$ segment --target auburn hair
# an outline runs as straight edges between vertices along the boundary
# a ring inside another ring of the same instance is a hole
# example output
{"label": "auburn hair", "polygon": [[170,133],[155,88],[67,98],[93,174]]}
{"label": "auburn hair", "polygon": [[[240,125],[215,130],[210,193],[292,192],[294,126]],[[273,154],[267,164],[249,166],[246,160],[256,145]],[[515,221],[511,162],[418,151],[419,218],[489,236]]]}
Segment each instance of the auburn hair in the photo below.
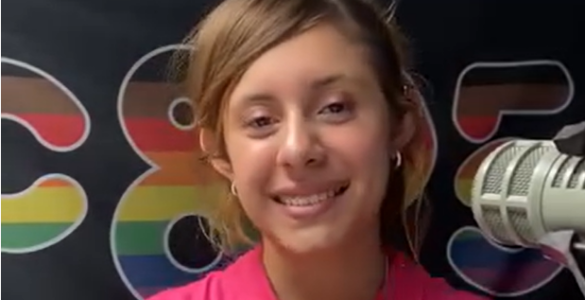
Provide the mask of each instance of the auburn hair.
{"label": "auburn hair", "polygon": [[[278,44],[318,25],[327,22],[335,26],[349,38],[365,45],[369,51],[369,57],[395,122],[399,122],[408,113],[415,119],[414,135],[400,151],[403,163],[391,173],[380,214],[381,221],[380,236],[382,245],[401,248],[417,259],[425,226],[425,219],[421,213],[423,190],[427,180],[432,155],[423,126],[425,116],[422,109],[422,96],[409,73],[409,60],[406,54],[406,40],[401,33],[393,18],[393,7],[384,10],[374,2],[363,0],[225,0],[212,10],[193,30],[184,42],[194,50],[184,57],[186,94],[193,101],[194,113],[198,126],[215,134],[218,146],[213,153],[206,153],[206,159],[217,157],[229,160],[226,154],[224,141],[223,112],[230,94],[248,67],[261,55]],[[225,181],[225,197],[219,198],[209,216],[209,236],[214,244],[224,251],[229,251],[254,241],[255,234],[239,203],[229,191],[229,182]]]}

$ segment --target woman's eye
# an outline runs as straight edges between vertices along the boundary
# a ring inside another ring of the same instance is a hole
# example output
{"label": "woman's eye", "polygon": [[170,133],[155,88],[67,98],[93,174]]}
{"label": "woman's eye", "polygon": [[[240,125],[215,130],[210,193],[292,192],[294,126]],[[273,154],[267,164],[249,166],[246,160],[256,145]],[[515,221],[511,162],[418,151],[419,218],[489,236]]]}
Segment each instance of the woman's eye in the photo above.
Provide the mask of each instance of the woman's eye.
{"label": "woman's eye", "polygon": [[348,100],[345,101],[342,99],[337,98],[335,102],[331,102],[320,110],[319,113],[320,117],[327,121],[327,122],[340,123],[350,120],[353,116],[353,109],[354,111],[353,103]]}
{"label": "woman's eye", "polygon": [[262,127],[270,125],[272,122],[272,121],[269,117],[261,116],[263,117],[259,117],[255,118],[248,122],[248,125],[254,128],[262,128]]}
{"label": "woman's eye", "polygon": [[324,108],[324,112],[327,113],[339,113],[343,112],[347,109],[345,104],[343,103],[335,103],[328,105]]}
{"label": "woman's eye", "polygon": [[339,113],[345,110],[345,105],[342,103],[332,103],[334,104],[326,105],[328,106],[324,108],[327,110],[331,113]]}

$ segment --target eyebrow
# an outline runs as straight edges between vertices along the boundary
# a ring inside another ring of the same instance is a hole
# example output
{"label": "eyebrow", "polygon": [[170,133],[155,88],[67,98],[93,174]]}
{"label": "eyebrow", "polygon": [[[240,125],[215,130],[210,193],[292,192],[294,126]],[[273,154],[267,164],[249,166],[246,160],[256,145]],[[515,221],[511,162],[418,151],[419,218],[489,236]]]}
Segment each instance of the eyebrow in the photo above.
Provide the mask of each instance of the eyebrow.
{"label": "eyebrow", "polygon": [[342,74],[332,74],[315,80],[311,83],[311,87],[313,90],[317,90],[348,78],[346,75]]}
{"label": "eyebrow", "polygon": [[[347,80],[351,78],[342,73],[338,73],[325,76],[315,79],[310,82],[310,87],[312,91],[316,91],[341,81]],[[271,93],[265,92],[261,92],[257,93],[252,93],[244,95],[242,99],[244,103],[264,102],[273,101],[275,97]]]}

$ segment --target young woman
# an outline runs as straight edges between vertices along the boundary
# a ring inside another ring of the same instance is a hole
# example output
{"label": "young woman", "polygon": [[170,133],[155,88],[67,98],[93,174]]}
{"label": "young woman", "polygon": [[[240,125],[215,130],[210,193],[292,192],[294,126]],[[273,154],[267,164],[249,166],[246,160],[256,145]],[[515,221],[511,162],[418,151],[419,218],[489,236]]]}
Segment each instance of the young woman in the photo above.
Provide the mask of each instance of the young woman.
{"label": "young woman", "polygon": [[200,281],[156,295],[152,300],[252,300],[481,299],[473,294],[454,290],[442,279],[431,279],[416,262],[417,239],[412,230],[405,230],[410,250],[400,249],[395,242],[395,232],[414,227],[420,220],[405,217],[407,210],[422,193],[430,154],[420,125],[423,120],[420,95],[414,88],[406,70],[401,37],[397,29],[378,8],[364,0],[226,0],[210,13],[197,28],[189,42],[196,51],[189,59],[187,81],[189,97],[193,99],[200,132],[200,144],[210,163],[225,179],[230,196],[217,202],[217,212],[211,218],[213,240],[226,251],[249,240],[244,224],[249,224],[261,235],[256,245],[224,270],[211,273]]}

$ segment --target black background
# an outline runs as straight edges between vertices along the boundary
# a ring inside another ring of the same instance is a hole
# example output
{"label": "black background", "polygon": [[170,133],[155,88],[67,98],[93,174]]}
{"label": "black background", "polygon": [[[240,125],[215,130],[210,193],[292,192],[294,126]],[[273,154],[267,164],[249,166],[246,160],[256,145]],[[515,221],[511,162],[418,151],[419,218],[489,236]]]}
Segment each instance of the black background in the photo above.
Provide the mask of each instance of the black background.
{"label": "black background", "polygon": [[[2,120],[3,175],[2,194],[24,189],[41,173],[57,169],[74,177],[82,184],[89,196],[89,211],[86,219],[76,232],[58,244],[39,252],[21,255],[2,253],[4,280],[2,299],[132,299],[112,263],[110,247],[110,229],[113,212],[121,196],[130,183],[147,169],[147,165],[132,151],[123,135],[117,117],[116,98],[121,81],[128,70],[140,57],[158,47],[179,42],[209,7],[211,2],[189,0],[142,1],[130,0],[6,0],[2,24],[3,56],[25,61],[52,74],[76,94],[88,111],[92,120],[90,136],[84,146],[66,155],[47,155],[25,129],[13,122]],[[429,190],[434,206],[433,230],[425,246],[423,261],[433,275],[446,276],[455,286],[472,289],[457,277],[445,259],[445,244],[452,232],[463,225],[473,224],[470,212],[455,199],[452,181],[458,167],[478,145],[467,142],[456,130],[451,119],[452,99],[457,77],[463,68],[476,61],[507,61],[552,59],[560,61],[568,68],[576,84],[575,97],[570,107],[562,112],[545,118],[527,116],[504,119],[496,137],[521,136],[529,138],[549,138],[564,124],[579,121],[585,117],[585,66],[583,36],[585,4],[577,0],[544,1],[464,0],[402,0],[399,5],[398,18],[413,43],[417,72],[428,81],[428,107],[433,117],[439,143],[438,157]],[[548,285],[519,299],[580,299],[571,275],[564,272]],[[191,224],[185,224],[180,239],[193,235]],[[19,75],[12,72],[3,64],[2,75]],[[177,256],[188,257],[189,249],[182,249]],[[26,160],[30,169],[20,168]]]}

